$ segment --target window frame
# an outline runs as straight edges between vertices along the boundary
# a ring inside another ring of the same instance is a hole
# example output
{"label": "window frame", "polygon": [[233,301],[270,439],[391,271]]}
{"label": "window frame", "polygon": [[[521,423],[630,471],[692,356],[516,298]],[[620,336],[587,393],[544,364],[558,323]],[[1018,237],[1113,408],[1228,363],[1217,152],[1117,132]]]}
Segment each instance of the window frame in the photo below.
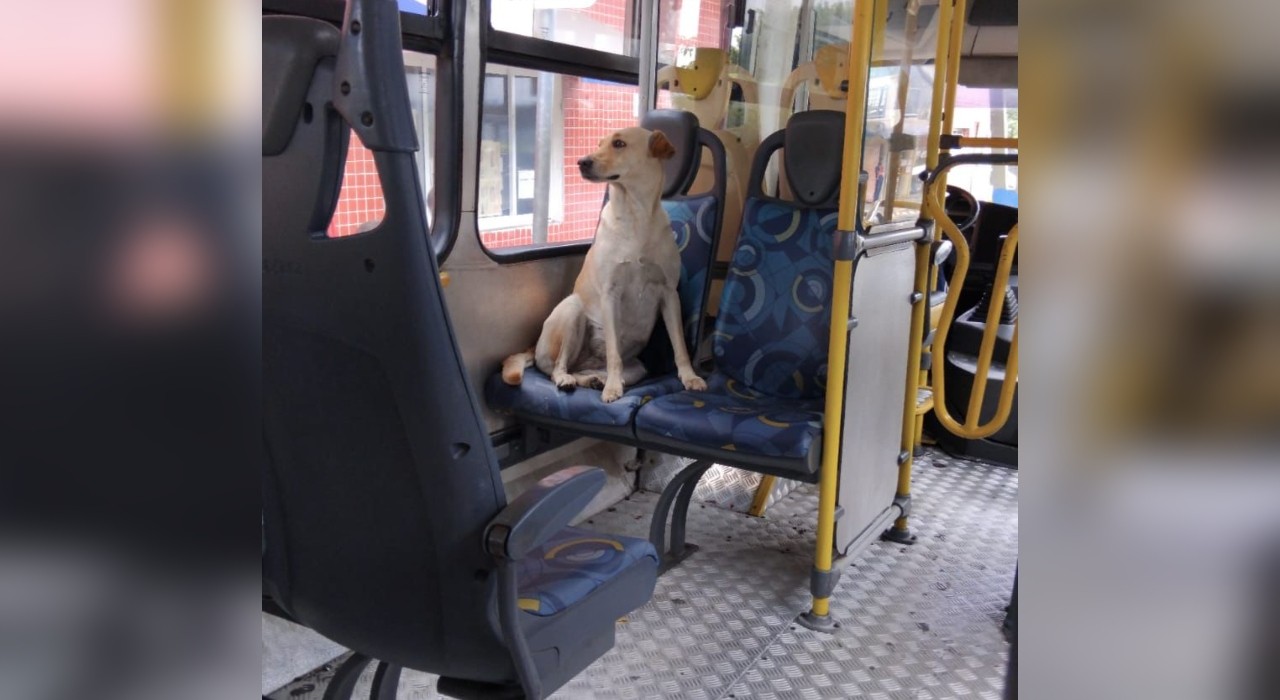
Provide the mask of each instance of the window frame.
{"label": "window frame", "polygon": [[[447,26],[442,18],[447,16],[450,4],[455,0],[436,0],[436,13],[431,15],[400,12],[403,49],[438,54],[448,35],[446,31]],[[346,0],[262,0],[263,15],[278,14],[304,16],[322,20],[341,28],[345,13]],[[411,41],[416,45],[410,46]]]}
{"label": "window frame", "polygon": [[[466,11],[466,0],[435,0],[427,6],[435,13],[426,15],[400,11],[402,52],[433,55],[435,62],[435,96],[431,132],[423,137],[433,139],[433,147],[425,143],[419,144],[420,149],[431,148],[430,162],[433,199],[423,189],[424,207],[428,224],[427,238],[439,264],[444,262],[457,240],[460,228],[462,159],[456,146],[463,133],[461,92],[463,88],[461,55],[462,37],[452,27],[459,26]],[[262,14],[303,16],[328,22],[341,30],[346,10],[346,0],[262,0]]]}
{"label": "window frame", "polygon": [[[488,48],[494,54],[484,60],[537,70],[638,84],[640,69],[640,58],[644,53],[642,45],[641,4],[652,0],[630,0],[626,3],[624,24],[626,31],[623,39],[636,49],[634,55],[616,53],[495,29],[491,20],[492,0],[482,0],[481,33],[488,36]],[[512,62],[525,59],[536,61],[541,65],[525,65]],[[556,67],[542,68],[553,63]]]}
{"label": "window frame", "polygon": [[[628,16],[636,20],[627,22],[632,40],[637,49],[638,56],[626,56],[498,30],[492,27],[490,0],[480,0],[479,24],[481,75],[488,73],[492,65],[573,76],[641,87],[642,57],[648,55],[642,41],[644,35],[639,4],[648,0],[631,0],[627,6]],[[595,238],[574,242],[491,249],[483,243],[478,210],[467,214],[475,217],[475,234],[481,251],[490,259],[500,264],[511,264],[558,257],[584,254]],[[478,191],[479,166],[479,142],[477,125],[476,153],[467,156],[476,158],[476,186]],[[477,97],[479,113],[483,112],[483,88]],[[656,71],[656,65],[646,67],[651,73]],[[563,127],[561,121],[560,138],[563,144]],[[552,187],[553,192],[559,190],[562,196],[563,188]],[[650,39],[656,43],[656,30]],[[556,214],[553,199],[552,218]],[[645,103],[641,94],[641,109]]]}
{"label": "window frame", "polygon": [[[421,128],[422,140],[415,155],[419,165],[419,174],[424,185],[430,183],[430,188],[424,188],[424,197],[430,199],[429,194],[435,184],[435,165],[437,158],[436,150],[428,145],[434,142],[436,131],[436,102],[439,87],[438,58],[433,54],[409,50],[405,47],[402,51],[406,68],[412,67],[417,69],[422,76],[429,76],[430,88],[423,84],[421,93],[424,99],[424,105]],[[433,207],[427,206],[428,226],[434,223]],[[429,65],[428,58],[438,65]]]}

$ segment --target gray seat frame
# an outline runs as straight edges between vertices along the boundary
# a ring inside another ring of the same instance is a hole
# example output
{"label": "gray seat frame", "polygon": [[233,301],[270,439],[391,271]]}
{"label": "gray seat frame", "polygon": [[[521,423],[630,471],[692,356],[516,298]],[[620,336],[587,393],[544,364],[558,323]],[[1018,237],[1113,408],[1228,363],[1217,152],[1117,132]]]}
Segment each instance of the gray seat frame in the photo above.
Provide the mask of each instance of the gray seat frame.
{"label": "gray seat frame", "polygon": [[[429,238],[414,153],[417,147],[404,81],[384,78],[403,73],[398,8],[392,0],[350,0],[343,32],[322,21],[277,15],[263,18],[263,534],[264,611],[282,614],[358,652],[340,670],[326,698],[349,698],[359,673],[376,659],[375,697],[392,698],[401,667],[440,674],[439,692],[462,699],[542,698],[566,682],[613,646],[616,619],[648,601],[656,581],[657,561],[645,557],[553,617],[539,617],[518,609],[517,562],[570,523],[604,485],[603,471],[581,466],[558,472],[508,503],[484,421],[457,348]],[[383,221],[369,232],[331,240],[324,232],[337,200],[350,130],[373,152],[387,205]]]}

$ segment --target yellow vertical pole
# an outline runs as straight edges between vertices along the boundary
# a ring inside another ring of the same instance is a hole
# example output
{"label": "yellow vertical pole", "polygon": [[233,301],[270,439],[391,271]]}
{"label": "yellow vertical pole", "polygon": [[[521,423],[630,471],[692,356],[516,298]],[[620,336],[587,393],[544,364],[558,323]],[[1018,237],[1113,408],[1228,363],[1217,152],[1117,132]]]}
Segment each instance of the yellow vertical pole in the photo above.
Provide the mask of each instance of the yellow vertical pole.
{"label": "yellow vertical pole", "polygon": [[217,6],[210,0],[188,0],[177,3],[163,3],[161,13],[164,60],[160,66],[168,126],[180,137],[206,131],[217,116],[217,105],[226,95],[220,95],[214,45],[216,34]]}
{"label": "yellow vertical pole", "polygon": [[934,77],[932,89],[932,103],[930,123],[927,139],[926,161],[928,169],[932,170],[937,167],[939,156],[939,147],[947,98],[947,88],[949,77],[949,50],[952,33],[951,28],[954,8],[953,4],[954,0],[942,0],[938,13],[939,21],[934,66]]}
{"label": "yellow vertical pole", "polygon": [[[959,68],[963,47],[963,36],[967,13],[967,0],[954,0],[955,6],[950,27],[949,53],[947,57],[945,78],[946,90],[945,107],[943,113],[942,133],[949,135],[953,133],[955,106],[957,97]],[[945,173],[939,178],[936,186],[945,191],[947,183],[947,177]],[[930,168],[937,167],[935,162]]]}
{"label": "yellow vertical pole", "polygon": [[951,19],[949,49],[946,67],[946,80],[947,90],[942,133],[951,134],[953,129],[955,105],[957,97],[957,92],[959,68],[963,47],[963,36],[967,12],[967,0],[955,0],[955,6]]}
{"label": "yellow vertical pole", "polygon": [[[921,241],[916,248],[916,265],[913,290],[923,296],[913,307],[912,312],[907,374],[904,398],[903,417],[900,446],[903,460],[899,467],[897,494],[899,500],[906,501],[910,496],[910,484],[913,465],[913,452],[916,436],[916,396],[919,388],[924,320],[928,310],[928,292],[926,287],[929,277],[930,255],[930,241]],[[948,71],[951,43],[955,33],[952,29],[956,16],[951,0],[944,0],[940,4],[930,124],[927,139],[926,163],[930,170],[938,165],[940,138],[943,127],[943,106],[947,100]],[[908,518],[905,513],[896,520],[885,536],[895,541],[911,541]],[[927,218],[927,202],[922,201],[922,216]]]}
{"label": "yellow vertical pole", "polygon": [[751,505],[748,511],[750,515],[757,517],[763,517],[766,509],[769,497],[777,481],[777,477],[770,475],[764,475],[759,483]]}
{"label": "yellow vertical pole", "polygon": [[[901,437],[902,462],[899,466],[897,493],[899,499],[909,498],[913,450],[916,432],[916,398],[919,386],[924,320],[928,305],[926,296],[913,303],[911,323]],[[922,293],[927,282],[930,253],[929,241],[920,241],[915,246],[916,264],[913,288],[917,293]],[[905,541],[910,539],[907,515],[903,513],[895,522],[888,536],[897,541]]]}
{"label": "yellow vertical pole", "polygon": [[[815,575],[820,576],[831,573],[833,561],[835,517],[839,472],[842,420],[844,402],[853,260],[835,260],[828,359],[828,380],[825,400],[823,447],[819,486],[819,508],[816,538]],[[859,177],[861,172],[874,13],[876,0],[856,0],[848,59],[849,75],[842,162],[842,176],[839,201],[838,228],[842,231],[855,231],[860,223],[862,203],[859,199]],[[825,620],[829,617],[829,595],[819,596],[814,594],[809,617]]]}

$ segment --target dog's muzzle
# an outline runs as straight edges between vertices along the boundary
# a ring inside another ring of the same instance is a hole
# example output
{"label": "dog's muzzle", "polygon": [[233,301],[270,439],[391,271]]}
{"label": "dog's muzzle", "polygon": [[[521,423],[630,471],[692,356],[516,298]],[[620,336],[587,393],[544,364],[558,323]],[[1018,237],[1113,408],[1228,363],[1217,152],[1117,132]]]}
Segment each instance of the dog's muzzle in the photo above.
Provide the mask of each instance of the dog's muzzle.
{"label": "dog's muzzle", "polygon": [[603,177],[597,174],[594,169],[596,164],[593,158],[589,157],[583,157],[577,161],[580,172],[583,178],[589,181],[594,182],[614,181],[619,179],[618,175]]}

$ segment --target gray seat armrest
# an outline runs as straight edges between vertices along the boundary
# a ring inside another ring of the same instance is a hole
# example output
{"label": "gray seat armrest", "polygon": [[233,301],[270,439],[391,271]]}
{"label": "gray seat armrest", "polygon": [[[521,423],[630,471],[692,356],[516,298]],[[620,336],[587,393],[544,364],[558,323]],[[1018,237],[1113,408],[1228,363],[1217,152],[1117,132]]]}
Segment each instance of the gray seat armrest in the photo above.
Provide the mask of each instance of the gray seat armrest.
{"label": "gray seat armrest", "polygon": [[486,550],[493,556],[501,559],[514,560],[522,558],[542,544],[552,535],[567,526],[574,516],[580,513],[602,488],[606,479],[604,471],[596,467],[578,466],[561,470],[540,480],[532,487],[506,506],[486,527],[484,538]]}

